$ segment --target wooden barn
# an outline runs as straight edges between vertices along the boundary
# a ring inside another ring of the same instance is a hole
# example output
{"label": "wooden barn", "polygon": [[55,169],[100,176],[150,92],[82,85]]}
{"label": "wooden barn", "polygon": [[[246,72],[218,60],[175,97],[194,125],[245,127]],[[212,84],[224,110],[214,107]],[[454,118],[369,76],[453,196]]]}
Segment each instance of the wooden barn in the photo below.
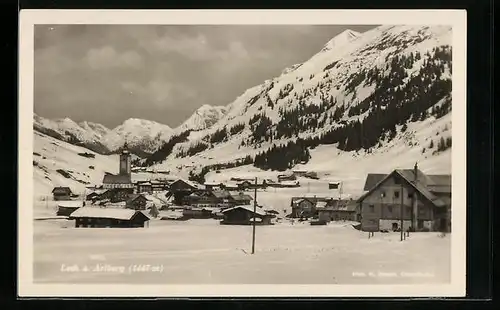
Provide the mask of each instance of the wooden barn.
{"label": "wooden barn", "polygon": [[64,201],[70,200],[73,194],[70,188],[68,187],[54,187],[52,191],[53,197],[54,200],[57,201],[66,200]]}
{"label": "wooden barn", "polygon": [[75,211],[84,206],[84,203],[81,201],[71,200],[69,201],[60,201],[57,205],[58,208],[56,214],[58,216],[69,216]]}
{"label": "wooden barn", "polygon": [[140,194],[132,194],[126,202],[126,208],[136,210],[145,210],[148,202],[148,200],[144,195]]}
{"label": "wooden barn", "polygon": [[75,219],[75,227],[82,227],[103,228],[107,227],[118,228],[129,228],[146,227],[150,218],[140,211],[130,209],[112,208],[90,207],[82,207],[72,213],[70,219]]}
{"label": "wooden barn", "polygon": [[389,174],[368,174],[365,184],[366,193],[357,200],[360,210],[361,230],[366,231],[393,230],[400,230],[402,217],[404,230],[427,231],[451,231],[451,175],[428,175],[419,170],[416,164],[414,169],[397,169]]}
{"label": "wooden barn", "polygon": [[254,206],[250,205],[239,205],[222,211],[223,219],[220,223],[224,225],[252,225],[254,219],[256,225],[271,225],[271,221],[272,215],[266,213],[263,209],[257,206],[255,214],[254,212]]}

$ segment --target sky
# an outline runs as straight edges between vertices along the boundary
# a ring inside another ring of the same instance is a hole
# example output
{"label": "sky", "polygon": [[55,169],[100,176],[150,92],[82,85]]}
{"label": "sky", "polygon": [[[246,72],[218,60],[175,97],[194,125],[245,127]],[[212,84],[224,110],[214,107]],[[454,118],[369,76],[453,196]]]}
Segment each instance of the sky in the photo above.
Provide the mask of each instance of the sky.
{"label": "sky", "polygon": [[284,69],[294,64],[304,62],[319,51],[332,38],[346,29],[363,32],[376,27],[353,25],[227,25],[221,26],[181,25],[35,25],[34,88],[34,113],[51,119],[68,117],[76,121],[89,121],[103,124],[109,128],[114,128],[129,118],[146,119],[176,127],[189,117],[197,108],[205,104],[216,106],[229,104],[247,89],[281,74]]}

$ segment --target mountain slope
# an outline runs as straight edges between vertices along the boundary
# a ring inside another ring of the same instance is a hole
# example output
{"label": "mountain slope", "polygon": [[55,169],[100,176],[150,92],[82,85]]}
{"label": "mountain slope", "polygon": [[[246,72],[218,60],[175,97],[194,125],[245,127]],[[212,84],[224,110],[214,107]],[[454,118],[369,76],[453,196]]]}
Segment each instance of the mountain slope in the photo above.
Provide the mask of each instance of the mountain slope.
{"label": "mountain slope", "polygon": [[226,111],[226,107],[220,106],[216,106],[204,105],[199,108],[182,124],[175,130],[178,132],[183,132],[181,131],[191,130],[195,131],[202,130],[209,128],[215,124],[225,115]]}
{"label": "mountain slope", "polygon": [[[442,136],[444,140],[439,152],[432,155],[425,151],[422,139],[411,138],[409,143],[395,143],[407,135],[418,135],[422,123],[437,124],[447,117],[451,110],[451,26],[382,26],[361,34],[351,31],[345,31],[328,42],[321,51],[303,63],[284,70],[282,75],[249,89],[227,106],[227,112],[216,124],[205,130],[190,133],[186,140],[180,139],[163,154],[156,154],[154,163],[163,169],[179,168],[180,172],[185,173],[192,169],[198,171],[203,167],[227,162],[243,164],[250,157],[256,167],[264,169],[285,170],[303,162],[314,161],[312,149],[324,145],[333,150],[332,154],[360,152],[368,157],[392,145],[390,149],[403,147],[416,151],[410,152],[415,160],[446,153],[451,146],[451,137],[436,128],[438,139]],[[420,128],[416,131],[408,131],[410,127]]]}

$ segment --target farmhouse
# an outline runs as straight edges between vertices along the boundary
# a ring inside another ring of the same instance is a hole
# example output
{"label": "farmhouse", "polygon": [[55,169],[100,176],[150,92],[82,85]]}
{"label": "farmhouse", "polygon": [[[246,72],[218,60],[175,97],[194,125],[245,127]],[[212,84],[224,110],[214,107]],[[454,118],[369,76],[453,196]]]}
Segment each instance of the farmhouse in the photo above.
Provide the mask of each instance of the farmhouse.
{"label": "farmhouse", "polygon": [[58,208],[56,215],[59,216],[70,216],[70,214],[80,208],[84,205],[82,201],[78,201],[74,200],[75,201],[61,201],[61,202],[57,204]]}
{"label": "farmhouse", "polygon": [[73,193],[69,187],[54,187],[52,191],[53,197],[53,198],[55,201],[66,200],[70,200],[71,197]]}
{"label": "farmhouse", "polygon": [[263,209],[257,206],[255,214],[254,212],[254,206],[248,205],[239,205],[222,211],[223,219],[220,223],[226,225],[252,225],[254,220],[256,225],[270,225],[272,216],[266,213]]}
{"label": "farmhouse", "polygon": [[401,230],[400,221],[403,220],[403,230],[451,231],[451,175],[427,175],[418,169],[417,164],[413,169],[397,169],[387,175],[379,174],[368,174],[364,188],[367,192],[357,200],[360,209],[361,229],[365,231],[394,230]]}
{"label": "farmhouse", "polygon": [[70,215],[70,219],[75,219],[75,227],[129,227],[127,228],[136,227],[144,227],[148,223],[149,219],[143,212],[135,210],[118,208],[83,207],[75,211]]}

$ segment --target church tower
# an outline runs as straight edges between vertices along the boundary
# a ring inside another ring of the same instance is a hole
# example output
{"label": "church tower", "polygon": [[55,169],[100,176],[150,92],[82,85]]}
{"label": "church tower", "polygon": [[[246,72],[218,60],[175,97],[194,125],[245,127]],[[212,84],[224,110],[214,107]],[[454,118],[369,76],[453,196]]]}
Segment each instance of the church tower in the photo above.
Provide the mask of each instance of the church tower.
{"label": "church tower", "polygon": [[130,152],[129,152],[127,143],[125,142],[124,146],[120,155],[120,159],[119,174],[122,175],[126,175],[130,177],[131,175],[131,157]]}

